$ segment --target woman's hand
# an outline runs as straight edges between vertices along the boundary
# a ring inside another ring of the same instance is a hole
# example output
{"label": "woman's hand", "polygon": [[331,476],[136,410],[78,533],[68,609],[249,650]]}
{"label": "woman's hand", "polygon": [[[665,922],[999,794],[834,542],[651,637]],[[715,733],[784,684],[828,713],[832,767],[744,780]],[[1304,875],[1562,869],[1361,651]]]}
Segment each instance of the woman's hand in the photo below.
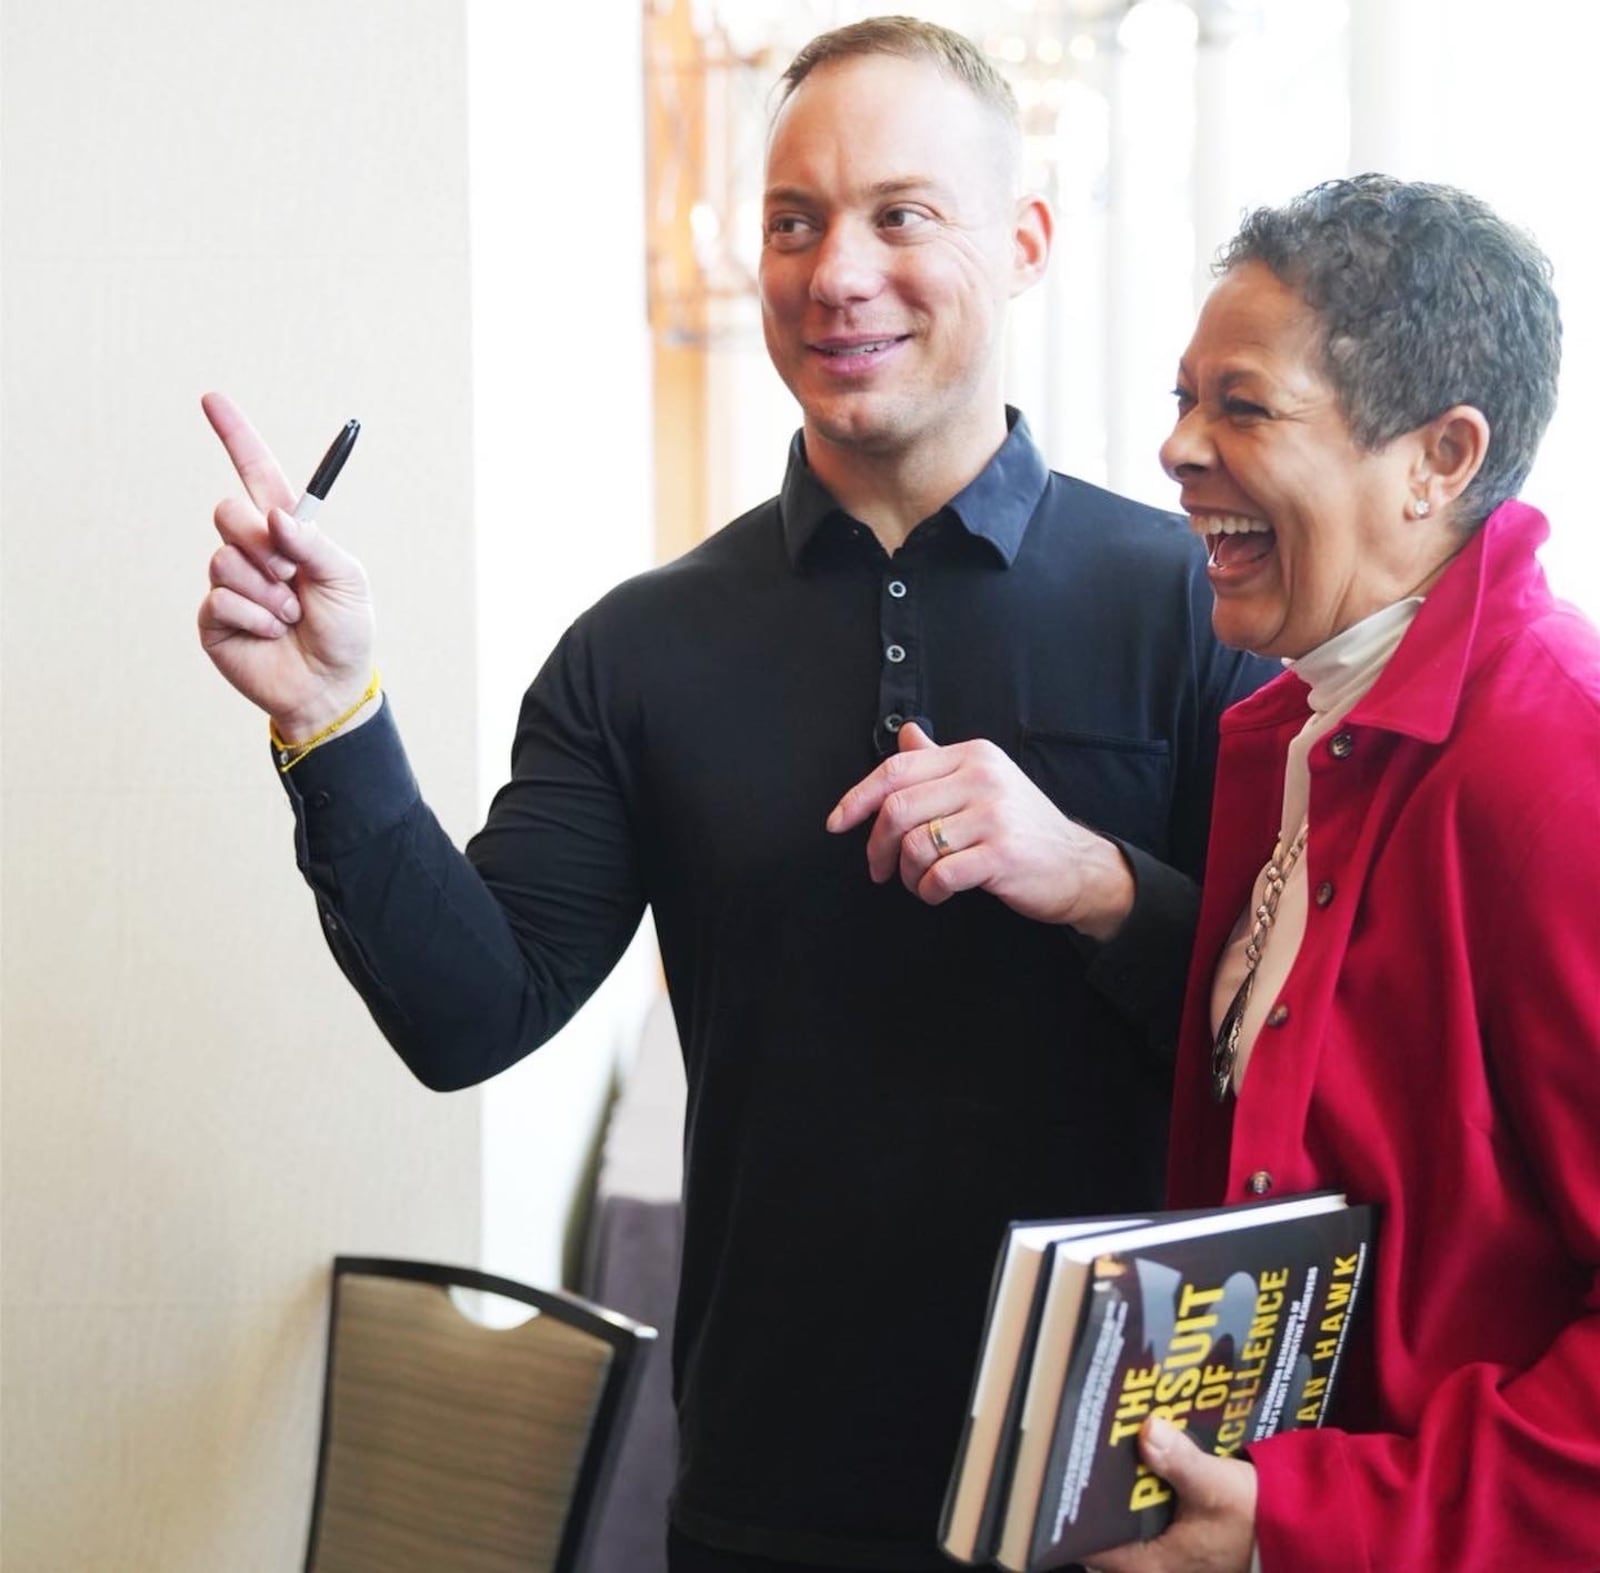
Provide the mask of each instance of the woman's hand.
{"label": "woman's hand", "polygon": [[1216,1457],[1203,1451],[1182,1431],[1164,1419],[1147,1420],[1139,1438],[1144,1464],[1172,1484],[1179,1501],[1174,1523],[1154,1541],[1129,1544],[1095,1556],[1091,1566],[1099,1573],[1249,1573],[1252,1561],[1257,1484],[1255,1468],[1244,1460]]}

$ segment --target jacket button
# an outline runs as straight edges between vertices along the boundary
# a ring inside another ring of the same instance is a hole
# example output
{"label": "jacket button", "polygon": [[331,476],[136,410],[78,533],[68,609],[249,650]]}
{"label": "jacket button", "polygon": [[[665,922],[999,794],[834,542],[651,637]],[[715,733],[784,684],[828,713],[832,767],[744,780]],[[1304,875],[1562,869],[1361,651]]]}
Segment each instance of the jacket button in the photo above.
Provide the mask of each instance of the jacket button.
{"label": "jacket button", "polygon": [[1279,1003],[1274,1005],[1266,1018],[1266,1025],[1273,1027],[1279,1027],[1288,1021],[1290,1014],[1289,1007],[1285,1004]]}
{"label": "jacket button", "polygon": [[1269,1171],[1259,1170],[1250,1175],[1246,1183],[1246,1189],[1252,1194],[1258,1196],[1266,1195],[1272,1190],[1274,1181]]}
{"label": "jacket button", "polygon": [[1333,737],[1329,744],[1329,751],[1335,759],[1345,759],[1351,754],[1354,748],[1354,738],[1350,732],[1340,732]]}
{"label": "jacket button", "polygon": [[1326,908],[1334,898],[1334,885],[1328,881],[1323,881],[1317,885],[1314,896],[1316,906]]}

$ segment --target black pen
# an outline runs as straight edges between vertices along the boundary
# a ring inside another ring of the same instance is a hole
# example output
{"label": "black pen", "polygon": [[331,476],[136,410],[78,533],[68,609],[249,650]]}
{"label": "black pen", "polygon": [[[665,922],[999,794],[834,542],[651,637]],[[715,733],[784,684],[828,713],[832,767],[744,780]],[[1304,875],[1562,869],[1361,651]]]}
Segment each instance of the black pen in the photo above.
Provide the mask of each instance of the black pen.
{"label": "black pen", "polygon": [[293,511],[293,517],[302,521],[311,521],[349,456],[360,430],[360,421],[352,418],[346,424],[327,450]]}

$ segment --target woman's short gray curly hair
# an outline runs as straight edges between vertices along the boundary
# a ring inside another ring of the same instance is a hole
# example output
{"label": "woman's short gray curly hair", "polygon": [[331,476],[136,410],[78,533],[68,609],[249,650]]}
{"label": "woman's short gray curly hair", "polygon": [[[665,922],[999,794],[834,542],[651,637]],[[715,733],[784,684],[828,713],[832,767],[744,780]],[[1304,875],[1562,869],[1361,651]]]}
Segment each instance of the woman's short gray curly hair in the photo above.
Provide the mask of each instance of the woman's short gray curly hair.
{"label": "woman's short gray curly hair", "polygon": [[1369,174],[1321,183],[1283,206],[1256,209],[1218,256],[1217,273],[1258,261],[1302,296],[1322,320],[1324,364],[1355,440],[1374,450],[1457,404],[1476,406],[1490,424],[1490,440],[1484,463],[1456,506],[1460,524],[1474,528],[1523,484],[1555,406],[1560,359],[1561,323],[1548,260],[1530,237],[1502,220],[1481,200],[1448,186]]}

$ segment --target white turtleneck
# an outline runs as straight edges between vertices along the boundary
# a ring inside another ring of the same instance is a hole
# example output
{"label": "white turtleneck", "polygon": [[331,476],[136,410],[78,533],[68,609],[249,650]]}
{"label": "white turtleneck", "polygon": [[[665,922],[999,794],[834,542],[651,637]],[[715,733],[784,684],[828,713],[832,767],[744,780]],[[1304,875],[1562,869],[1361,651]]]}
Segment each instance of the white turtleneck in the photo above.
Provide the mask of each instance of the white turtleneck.
{"label": "white turtleneck", "polygon": [[[1421,606],[1422,597],[1411,597],[1379,610],[1286,666],[1308,685],[1309,720],[1289,745],[1278,844],[1288,847],[1306,819],[1309,794],[1308,758],[1312,746],[1341,722],[1376,681]],[[1303,855],[1289,872],[1272,925],[1263,944],[1257,974],[1243,1019],[1233,1071],[1233,1089],[1239,1091],[1258,1032],[1286,980],[1304,935],[1307,911],[1307,867]],[[1211,1000],[1212,1029],[1215,1034],[1247,973],[1246,947],[1265,886],[1264,869],[1217,965]],[[1227,805],[1218,801],[1213,812],[1227,812]]]}

